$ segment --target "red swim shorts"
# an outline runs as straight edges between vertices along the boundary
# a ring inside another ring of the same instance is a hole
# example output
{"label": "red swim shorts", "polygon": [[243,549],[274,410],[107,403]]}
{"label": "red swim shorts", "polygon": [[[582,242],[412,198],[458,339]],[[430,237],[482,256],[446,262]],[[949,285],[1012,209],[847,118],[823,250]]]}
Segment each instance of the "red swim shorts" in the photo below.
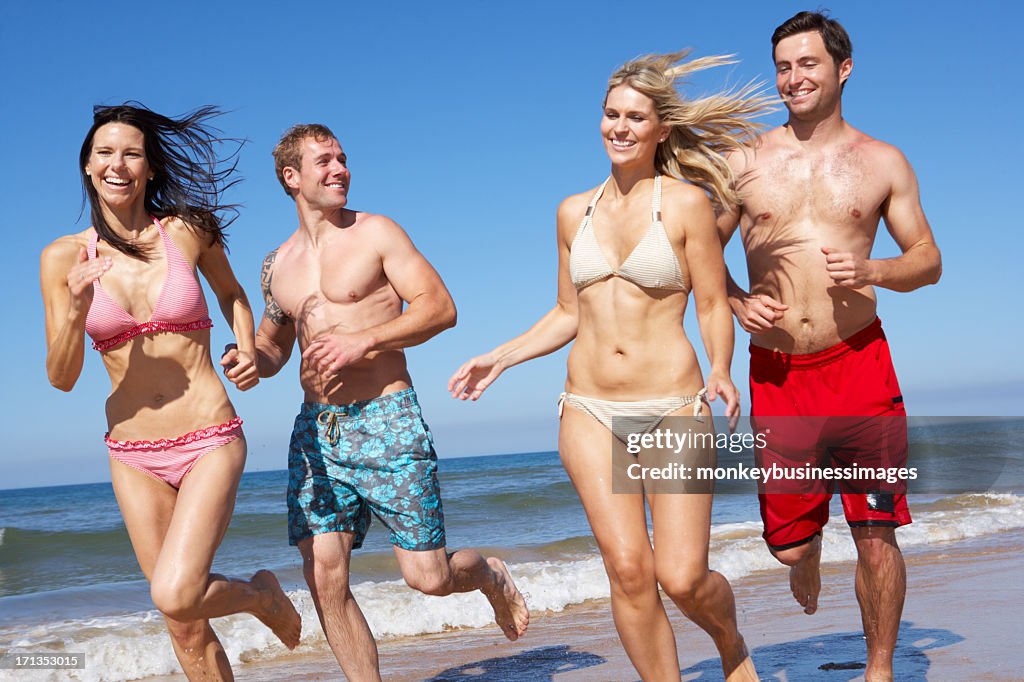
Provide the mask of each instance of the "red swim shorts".
{"label": "red swim shorts", "polygon": [[[792,355],[751,345],[750,376],[753,424],[758,431],[777,426],[766,447],[756,450],[760,467],[789,467],[790,471],[822,465],[844,469],[848,475],[870,471],[896,472],[907,468],[906,412],[881,322],[876,318],[871,324],[833,347],[812,354]],[[839,475],[836,480],[819,480],[773,488],[799,491],[782,493],[763,487],[759,499],[766,543],[775,551],[797,546],[812,540],[828,521],[830,500],[837,485],[841,494],[846,520],[851,527],[870,526],[896,527],[912,523],[905,496],[906,480],[865,479],[852,483]]]}

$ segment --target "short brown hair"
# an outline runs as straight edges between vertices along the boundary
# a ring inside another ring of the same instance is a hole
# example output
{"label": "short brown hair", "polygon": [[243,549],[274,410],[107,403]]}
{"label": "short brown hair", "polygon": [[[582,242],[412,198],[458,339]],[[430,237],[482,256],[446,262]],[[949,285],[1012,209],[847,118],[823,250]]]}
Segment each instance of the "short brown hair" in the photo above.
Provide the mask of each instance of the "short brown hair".
{"label": "short brown hair", "polygon": [[311,137],[319,141],[337,139],[333,133],[327,126],[320,124],[297,124],[288,129],[280,139],[273,151],[277,178],[288,196],[294,198],[283,177],[283,171],[285,167],[301,168],[302,156],[302,142],[307,138]]}
{"label": "short brown hair", "polygon": [[801,11],[776,28],[771,38],[773,64],[775,60],[775,49],[781,40],[801,33],[816,32],[820,35],[828,53],[832,58],[837,70],[842,62],[852,57],[852,44],[848,34],[842,25],[837,21],[820,12]]}

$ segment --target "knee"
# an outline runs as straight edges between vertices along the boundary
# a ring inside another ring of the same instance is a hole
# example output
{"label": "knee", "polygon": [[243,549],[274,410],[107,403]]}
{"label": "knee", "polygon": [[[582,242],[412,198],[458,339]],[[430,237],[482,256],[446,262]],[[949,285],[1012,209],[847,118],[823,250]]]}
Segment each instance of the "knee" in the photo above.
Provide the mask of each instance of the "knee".
{"label": "knee", "polygon": [[652,562],[647,558],[621,554],[605,557],[606,568],[612,589],[617,591],[629,598],[638,597],[657,589],[654,567]]}
{"label": "knee", "polygon": [[698,570],[676,566],[657,571],[657,580],[663,591],[676,603],[685,607],[696,603],[700,589],[707,574],[707,570]]}
{"label": "knee", "polygon": [[432,596],[446,596],[452,593],[452,588],[450,576],[437,571],[431,571],[429,572],[419,572],[415,574],[404,576],[407,585],[413,589],[425,594]]}
{"label": "knee", "polygon": [[899,556],[899,550],[893,539],[881,534],[877,536],[857,537],[855,541],[858,553],[858,561],[861,566],[873,571],[880,570],[893,561],[894,556]]}
{"label": "knee", "polygon": [[314,597],[323,594],[333,594],[343,599],[349,597],[349,572],[339,562],[329,561],[315,558],[303,562],[303,576]]}
{"label": "knee", "polygon": [[170,619],[177,621],[192,621],[201,619],[200,606],[202,600],[203,592],[200,588],[205,586],[192,583],[174,580],[154,580],[150,589],[152,601],[158,610]]}
{"label": "knee", "polygon": [[796,565],[811,555],[813,552],[818,551],[818,544],[817,535],[809,541],[797,546],[779,550],[770,548],[771,553],[780,563],[791,567]]}

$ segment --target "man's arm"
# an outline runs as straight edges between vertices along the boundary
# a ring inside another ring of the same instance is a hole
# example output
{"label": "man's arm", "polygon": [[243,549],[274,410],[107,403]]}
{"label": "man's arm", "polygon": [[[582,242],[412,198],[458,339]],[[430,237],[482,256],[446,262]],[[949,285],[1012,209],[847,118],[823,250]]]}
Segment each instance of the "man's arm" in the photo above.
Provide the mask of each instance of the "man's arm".
{"label": "man's arm", "polygon": [[404,230],[392,220],[383,216],[372,216],[377,223],[371,231],[380,256],[385,277],[402,300],[407,304],[402,314],[393,319],[358,332],[325,334],[311,341],[303,352],[303,359],[315,364],[321,372],[330,375],[361,359],[371,352],[402,349],[423,343],[456,323],[456,308],[451,296],[437,272],[416,248]]}
{"label": "man's arm", "polygon": [[[783,315],[788,306],[764,294],[752,295],[737,284],[726,265],[725,275],[727,296],[730,308],[742,328],[749,333],[761,333],[769,331]],[[739,206],[718,207],[716,218],[716,225],[723,252],[739,225],[741,210]],[[729,153],[728,160],[736,177],[740,177],[743,171],[741,164],[745,157],[739,150]]]}
{"label": "man's arm", "polygon": [[902,256],[886,259],[866,259],[855,254],[841,252],[828,248],[821,249],[826,256],[828,270],[836,284],[853,288],[874,285],[901,292],[908,292],[926,285],[937,283],[941,275],[941,255],[921,206],[917,178],[910,164],[898,150],[890,147],[878,162],[893,170],[893,178],[889,196],[882,205],[881,213],[889,232],[902,251]]}
{"label": "man's arm", "polygon": [[257,366],[260,377],[269,377],[275,375],[287,363],[296,339],[295,322],[283,312],[271,293],[273,270],[278,251],[276,248],[265,257],[261,272],[261,287],[266,307],[255,337],[256,357]]}

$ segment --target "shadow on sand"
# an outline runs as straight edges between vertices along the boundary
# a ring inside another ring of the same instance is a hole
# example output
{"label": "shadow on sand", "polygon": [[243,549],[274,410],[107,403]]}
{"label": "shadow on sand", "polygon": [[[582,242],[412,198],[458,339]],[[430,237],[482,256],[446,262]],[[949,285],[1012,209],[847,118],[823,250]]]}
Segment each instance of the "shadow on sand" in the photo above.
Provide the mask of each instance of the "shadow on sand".
{"label": "shadow on sand", "polygon": [[502,681],[513,682],[542,682],[554,680],[554,675],[601,665],[605,662],[605,658],[586,652],[573,650],[566,645],[537,648],[525,651],[512,656],[488,659],[445,670],[430,678],[426,682]]}
{"label": "shadow on sand", "polygon": [[[860,631],[828,634],[755,648],[751,653],[761,679],[775,679],[782,673],[788,682],[820,681],[845,682],[863,677],[866,652],[863,635]],[[964,640],[963,636],[944,629],[917,628],[909,621],[902,621],[894,659],[894,676],[902,682],[926,682],[930,663],[925,651],[951,646]],[[708,659],[681,671],[684,680],[696,682],[720,681],[723,677],[720,662],[717,658]]]}

